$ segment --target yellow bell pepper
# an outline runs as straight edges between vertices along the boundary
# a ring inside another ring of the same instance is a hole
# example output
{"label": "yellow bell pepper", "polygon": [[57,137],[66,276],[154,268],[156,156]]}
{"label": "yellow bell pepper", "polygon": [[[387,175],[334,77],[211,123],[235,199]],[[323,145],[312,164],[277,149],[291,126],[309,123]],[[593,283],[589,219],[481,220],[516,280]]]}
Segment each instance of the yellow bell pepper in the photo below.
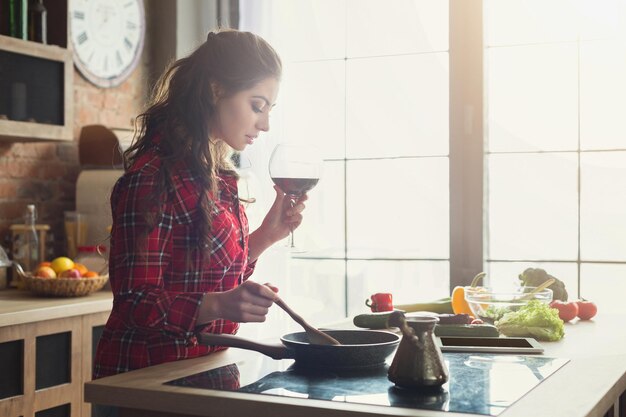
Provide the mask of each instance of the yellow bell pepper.
{"label": "yellow bell pepper", "polygon": [[452,309],[455,314],[465,314],[474,315],[470,308],[465,298],[465,286],[458,286],[453,289],[452,293],[451,298]]}
{"label": "yellow bell pepper", "polygon": [[466,288],[472,288],[476,287],[478,283],[486,274],[483,271],[475,276],[471,283],[470,287],[462,286],[458,286],[453,289],[451,296],[451,301],[453,312],[456,314],[467,314],[472,315],[474,314],[470,308],[465,298]]}

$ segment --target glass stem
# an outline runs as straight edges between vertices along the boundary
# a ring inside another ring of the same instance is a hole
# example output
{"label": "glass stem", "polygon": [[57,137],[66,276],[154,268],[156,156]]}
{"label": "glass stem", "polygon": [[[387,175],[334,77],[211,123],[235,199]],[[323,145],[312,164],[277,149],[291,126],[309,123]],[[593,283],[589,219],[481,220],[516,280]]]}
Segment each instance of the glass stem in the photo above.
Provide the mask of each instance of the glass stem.
{"label": "glass stem", "polygon": [[290,242],[289,247],[291,248],[295,248],[294,238],[294,234],[293,230],[291,230],[290,235]]}
{"label": "glass stem", "polygon": [[[295,248],[294,231],[292,227],[290,225],[290,237],[288,246],[291,248]],[[288,195],[290,200],[290,206],[292,209],[295,205],[297,196],[292,195]]]}

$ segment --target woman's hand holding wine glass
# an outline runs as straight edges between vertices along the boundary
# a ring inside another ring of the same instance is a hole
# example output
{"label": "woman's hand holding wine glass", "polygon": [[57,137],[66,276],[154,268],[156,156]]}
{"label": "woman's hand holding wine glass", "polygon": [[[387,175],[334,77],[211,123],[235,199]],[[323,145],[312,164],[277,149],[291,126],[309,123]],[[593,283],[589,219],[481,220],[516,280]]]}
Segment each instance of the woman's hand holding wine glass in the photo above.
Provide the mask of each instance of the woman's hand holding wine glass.
{"label": "woman's hand holding wine glass", "polygon": [[[306,197],[306,193],[314,187],[318,182],[321,174],[322,164],[322,159],[317,149],[308,145],[288,144],[279,144],[274,150],[270,159],[269,169],[272,180],[289,199],[292,208],[297,207],[295,202],[302,202]],[[292,252],[302,252],[294,243],[293,228],[290,228],[291,232],[291,236],[289,246]]]}

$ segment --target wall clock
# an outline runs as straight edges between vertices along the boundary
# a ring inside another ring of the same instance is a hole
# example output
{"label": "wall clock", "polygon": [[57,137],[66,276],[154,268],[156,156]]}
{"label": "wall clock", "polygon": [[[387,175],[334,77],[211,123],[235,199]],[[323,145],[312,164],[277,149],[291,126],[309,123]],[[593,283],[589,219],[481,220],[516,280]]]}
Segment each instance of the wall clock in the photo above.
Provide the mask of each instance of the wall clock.
{"label": "wall clock", "polygon": [[73,48],[74,63],[83,76],[91,82],[100,87],[113,87],[119,85],[130,75],[137,65],[144,45],[145,27],[145,17],[143,0],[70,0],[71,41]]}

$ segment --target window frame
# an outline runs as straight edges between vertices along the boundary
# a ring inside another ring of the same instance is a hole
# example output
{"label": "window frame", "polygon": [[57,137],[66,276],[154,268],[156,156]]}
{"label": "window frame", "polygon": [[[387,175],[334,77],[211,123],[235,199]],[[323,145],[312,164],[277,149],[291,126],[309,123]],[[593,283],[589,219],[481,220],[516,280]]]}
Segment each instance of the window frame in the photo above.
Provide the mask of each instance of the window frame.
{"label": "window frame", "polygon": [[483,1],[449,0],[449,4],[450,110],[449,118],[450,132],[450,281],[451,289],[459,285],[468,285],[474,275],[484,270],[485,241],[483,237],[484,233],[486,198],[484,168],[485,115],[484,83]]}

